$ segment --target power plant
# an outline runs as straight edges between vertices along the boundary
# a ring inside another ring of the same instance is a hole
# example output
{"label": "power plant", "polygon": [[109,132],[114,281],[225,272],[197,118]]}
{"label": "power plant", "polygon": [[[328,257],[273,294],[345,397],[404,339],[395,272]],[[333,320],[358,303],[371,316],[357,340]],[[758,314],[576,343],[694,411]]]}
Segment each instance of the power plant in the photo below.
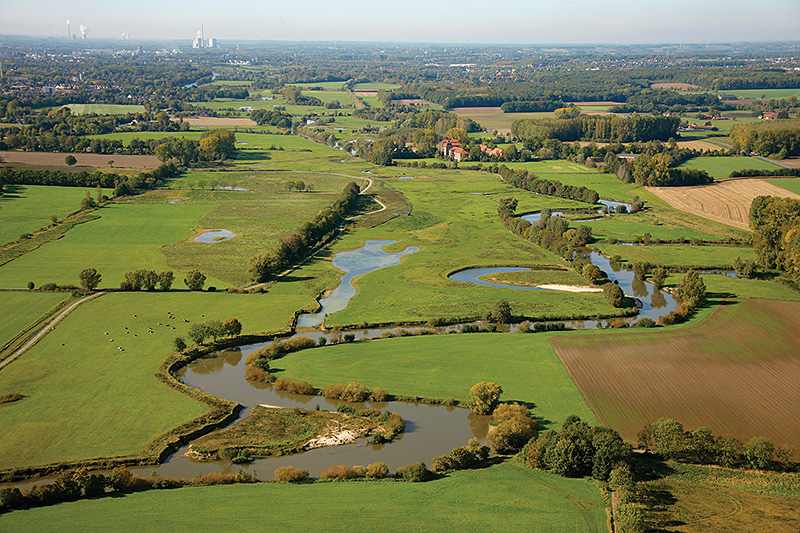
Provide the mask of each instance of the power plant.
{"label": "power plant", "polygon": [[201,30],[197,32],[197,34],[193,40],[192,47],[196,49],[207,48],[214,48],[218,46],[217,39],[211,37],[206,40],[204,34],[204,27],[201,23]]}

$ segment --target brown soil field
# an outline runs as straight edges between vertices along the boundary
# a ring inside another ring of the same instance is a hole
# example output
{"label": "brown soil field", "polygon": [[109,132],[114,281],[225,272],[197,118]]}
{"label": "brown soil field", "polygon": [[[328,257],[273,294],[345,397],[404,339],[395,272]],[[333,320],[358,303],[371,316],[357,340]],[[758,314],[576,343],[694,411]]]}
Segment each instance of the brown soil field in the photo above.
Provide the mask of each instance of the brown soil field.
{"label": "brown soil field", "polygon": [[628,441],[635,442],[637,430],[661,417],[675,418],[688,429],[706,425],[717,435],[732,435],[745,442],[755,436],[765,436],[776,444],[800,445],[800,317],[800,303],[769,300],[741,300],[718,307],[707,320],[693,327],[665,332],[654,331],[630,333],[558,336],[551,339],[552,345],[601,424],[616,429]]}
{"label": "brown soil field", "polygon": [[778,162],[791,167],[794,168],[800,168],[800,157],[796,156],[785,159],[776,161]]}
{"label": "brown soil field", "polygon": [[198,118],[185,118],[184,121],[188,122],[190,126],[199,127],[222,127],[237,126],[248,127],[257,126],[257,123],[251,119],[247,118],[223,117],[202,117]]}
{"label": "brown soil field", "polygon": [[700,140],[692,140],[690,141],[678,141],[677,144],[679,148],[691,149],[700,150],[709,150],[714,151],[727,149],[725,147],[708,141]]}
{"label": "brown soil field", "polygon": [[34,166],[63,167],[73,169],[77,167],[88,167],[109,168],[109,161],[113,161],[113,168],[156,169],[161,163],[155,156],[145,155],[94,154],[78,153],[73,154],[77,161],[76,165],[70,167],[65,164],[65,157],[69,154],[63,153],[1,151],[0,156],[0,163],[17,163]]}
{"label": "brown soil field", "polygon": [[706,185],[682,187],[647,187],[646,189],[665,201],[673,207],[706,218],[727,224],[749,231],[749,209],[754,198],[761,195],[767,195],[800,199],[800,195],[788,191],[759,179],[733,179]]}
{"label": "brown soil field", "polygon": [[684,83],[656,83],[651,85],[652,88],[659,88],[675,90],[687,90],[685,91],[694,90],[699,91],[704,90],[702,87],[690,84]]}

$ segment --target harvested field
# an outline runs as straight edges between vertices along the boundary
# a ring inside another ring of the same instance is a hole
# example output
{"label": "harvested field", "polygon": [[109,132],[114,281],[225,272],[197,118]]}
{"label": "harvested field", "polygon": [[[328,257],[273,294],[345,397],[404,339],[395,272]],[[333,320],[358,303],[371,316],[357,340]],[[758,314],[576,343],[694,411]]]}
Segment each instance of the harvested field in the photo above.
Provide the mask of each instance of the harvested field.
{"label": "harvested field", "polygon": [[703,140],[692,140],[690,141],[681,141],[677,142],[678,147],[684,149],[707,150],[715,151],[727,149],[723,146],[718,144]]}
{"label": "harvested field", "polygon": [[800,303],[769,300],[742,300],[716,309],[707,320],[694,327],[669,331],[553,337],[551,343],[600,423],[618,430],[625,439],[634,442],[639,428],[663,416],[681,421],[687,429],[706,425],[716,434],[732,435],[744,441],[756,436],[765,436],[777,444],[800,444],[800,388],[796,385],[800,379]]}
{"label": "harvested field", "polygon": [[789,158],[775,161],[777,162],[790,167],[795,168],[800,168],[800,157],[798,156],[794,156]]}
{"label": "harvested field", "polygon": [[656,83],[651,85],[652,88],[656,88],[672,90],[697,91],[705,90],[699,86],[686,83]]}
{"label": "harvested field", "polygon": [[771,184],[761,179],[734,179],[701,186],[677,187],[647,187],[646,189],[668,203],[673,207],[702,217],[734,226],[742,229],[749,230],[749,209],[754,198],[761,195],[767,195],[800,199],[800,195],[791,192]]}
{"label": "harvested field", "polygon": [[93,154],[79,153],[73,154],[78,163],[70,168],[65,162],[66,153],[30,152],[2,151],[0,155],[0,163],[15,163],[36,166],[59,166],[74,169],[78,167],[96,167],[109,168],[109,161],[113,161],[112,168],[156,169],[161,163],[155,156],[145,155]]}
{"label": "harvested field", "polygon": [[257,126],[257,123],[249,118],[223,117],[201,117],[197,118],[185,118],[184,121],[189,123],[193,127],[236,127],[234,126],[248,127]]}

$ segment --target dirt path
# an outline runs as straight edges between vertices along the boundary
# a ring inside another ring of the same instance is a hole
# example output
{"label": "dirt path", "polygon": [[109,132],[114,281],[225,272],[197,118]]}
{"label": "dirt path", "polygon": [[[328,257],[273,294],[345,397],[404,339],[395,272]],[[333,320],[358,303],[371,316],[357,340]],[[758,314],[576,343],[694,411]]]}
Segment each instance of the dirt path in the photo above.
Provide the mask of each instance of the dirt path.
{"label": "dirt path", "polygon": [[78,306],[92,299],[102,296],[106,292],[98,292],[75,302],[69,306],[48,323],[31,339],[27,342],[19,349],[0,363],[0,369],[1,369],[21,355],[37,342],[50,331],[54,329],[55,325],[59,322]]}

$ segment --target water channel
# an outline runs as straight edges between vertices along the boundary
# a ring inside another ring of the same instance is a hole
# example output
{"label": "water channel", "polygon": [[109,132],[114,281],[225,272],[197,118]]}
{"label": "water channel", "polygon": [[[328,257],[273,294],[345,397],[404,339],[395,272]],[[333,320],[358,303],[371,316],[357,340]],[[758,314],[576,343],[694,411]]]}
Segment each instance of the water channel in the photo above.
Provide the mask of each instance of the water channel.
{"label": "water channel", "polygon": [[[463,408],[402,402],[376,402],[357,404],[313,396],[298,395],[274,390],[271,384],[249,381],[245,378],[246,356],[268,343],[262,343],[224,350],[194,361],[177,372],[177,378],[188,385],[236,402],[244,406],[241,418],[245,417],[254,405],[262,404],[281,407],[334,410],[343,402],[358,408],[376,408],[400,414],[406,421],[406,431],[391,443],[376,445],[359,438],[354,444],[313,449],[299,454],[255,460],[247,465],[235,465],[227,461],[199,462],[185,456],[190,445],[185,445],[160,465],[130,469],[137,476],[148,476],[154,471],[163,477],[186,478],[213,472],[235,472],[241,469],[257,474],[260,479],[271,479],[276,468],[286,466],[307,469],[312,477],[317,477],[325,468],[340,464],[365,466],[376,461],[384,461],[391,471],[417,461],[429,462],[435,456],[449,453],[453,448],[465,445],[473,436],[484,442],[488,428],[488,417],[477,415]],[[345,295],[332,294],[328,299],[342,310],[356,292],[351,283],[353,278],[381,268],[397,265],[403,256],[418,251],[413,246],[396,253],[383,252],[384,247],[397,241],[368,240],[362,248],[338,253],[331,264],[346,273],[337,289]],[[612,266],[609,260],[597,252],[583,250],[585,254],[628,294],[642,301],[640,312],[633,320],[645,317],[655,319],[677,307],[677,302],[670,294],[655,290],[634,276],[633,272]],[[489,269],[469,269],[463,282],[471,282],[489,273],[528,270],[520,267],[502,267]],[[314,317],[298,327],[312,327],[320,324],[326,313],[334,312],[334,304],[322,299],[323,312],[299,317]],[[386,332],[398,333],[398,328],[354,330],[355,339],[379,337]],[[567,322],[568,327],[579,328],[607,327],[605,320]],[[324,336],[329,340],[339,334],[317,331],[295,334],[317,339]],[[46,477],[26,482],[8,484],[23,488],[52,481]],[[499,290],[531,290],[527,287],[491,284]],[[460,329],[460,325],[435,328],[436,334]],[[403,328],[414,332],[423,327]],[[499,329],[514,331],[515,327]]]}

